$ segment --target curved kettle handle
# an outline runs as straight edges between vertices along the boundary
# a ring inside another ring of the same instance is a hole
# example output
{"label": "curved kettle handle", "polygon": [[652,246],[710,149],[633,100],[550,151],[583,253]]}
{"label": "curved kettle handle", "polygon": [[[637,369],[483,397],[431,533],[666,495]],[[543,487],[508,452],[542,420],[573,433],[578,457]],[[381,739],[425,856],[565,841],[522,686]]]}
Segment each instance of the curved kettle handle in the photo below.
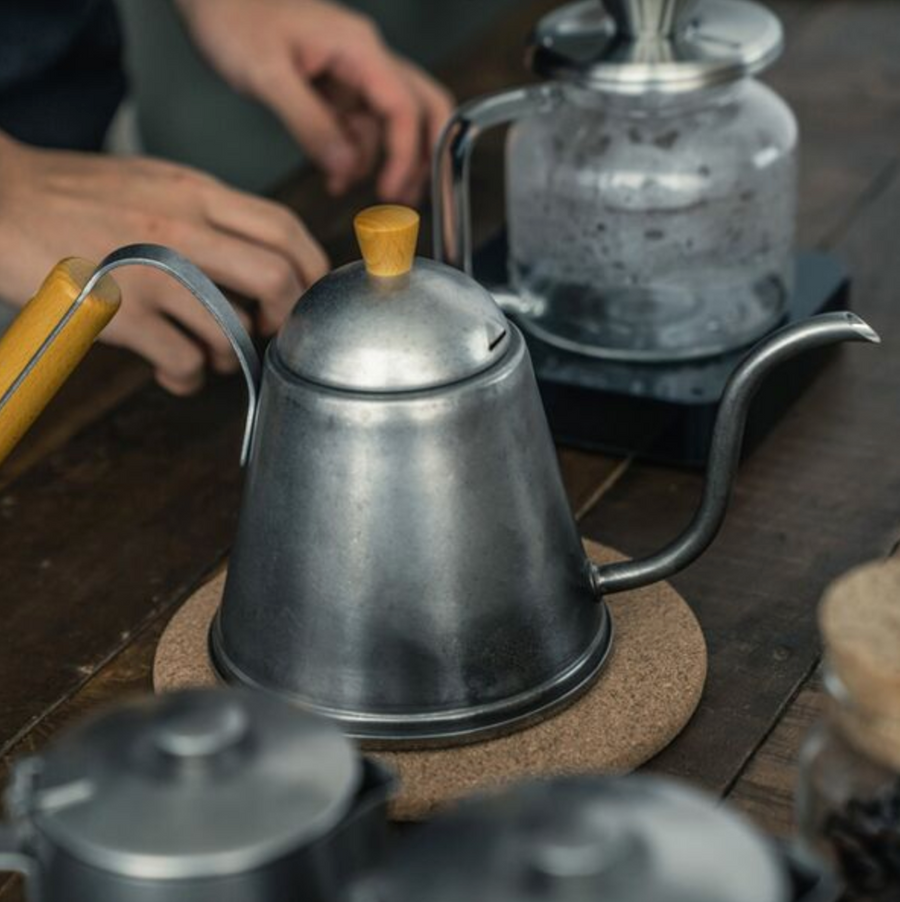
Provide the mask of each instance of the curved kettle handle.
{"label": "curved kettle handle", "polygon": [[79,297],[88,295],[105,275],[123,266],[144,265],[160,270],[178,281],[210,312],[226,336],[237,356],[247,385],[248,395],[248,406],[240,464],[246,465],[250,454],[257,410],[261,370],[260,360],[252,341],[229,302],[215,284],[193,263],[167,247],[151,244],[133,244],[114,251],[102,261],[84,287]]}
{"label": "curved kettle handle", "polygon": [[119,309],[121,298],[118,288],[111,279],[93,281],[91,291],[83,290],[95,267],[90,261],[69,257],[57,264],[0,339],[0,464],[6,458],[87,353],[94,340]]}
{"label": "curved kettle handle", "polygon": [[472,274],[472,243],[469,181],[471,156],[476,140],[485,129],[514,121],[526,115],[549,112],[558,106],[562,98],[562,88],[553,82],[516,88],[472,100],[459,107],[444,127],[435,153],[432,171],[432,189],[434,258]]}
{"label": "curved kettle handle", "polygon": [[0,872],[11,872],[23,874],[27,877],[33,875],[34,869],[34,860],[23,848],[20,836],[14,828],[8,825],[0,824]]}

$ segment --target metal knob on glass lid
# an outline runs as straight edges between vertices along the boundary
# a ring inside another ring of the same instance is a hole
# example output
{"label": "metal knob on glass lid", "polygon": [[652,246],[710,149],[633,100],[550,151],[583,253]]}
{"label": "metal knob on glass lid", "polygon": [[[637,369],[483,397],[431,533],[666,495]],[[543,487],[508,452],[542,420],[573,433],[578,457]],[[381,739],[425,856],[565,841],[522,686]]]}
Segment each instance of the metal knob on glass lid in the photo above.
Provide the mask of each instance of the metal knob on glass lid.
{"label": "metal knob on glass lid", "polygon": [[361,898],[408,902],[461,902],[472,899],[490,899],[496,902],[738,902],[786,902],[793,898],[786,863],[775,847],[740,816],[694,790],[658,778],[632,777],[621,779],[578,777],[519,785],[493,797],[461,803],[454,812],[438,818],[400,845],[392,863]]}
{"label": "metal knob on glass lid", "polygon": [[758,73],[779,57],[783,46],[783,34],[779,19],[762,6],[745,0],[602,0],[579,0],[545,16],[537,25],[530,40],[529,61],[536,74],[619,94],[673,94],[711,87]]}
{"label": "metal knob on glass lid", "polygon": [[497,297],[531,337],[566,352],[605,359],[658,362],[704,358],[750,344],[782,321],[793,286],[797,128],[792,113],[777,95],[752,77],[779,56],[784,38],[777,18],[762,6],[745,0],[614,0],[582,0],[554,11],[536,24],[528,59],[544,82],[481,98],[462,106],[448,125],[435,161],[436,256],[470,272],[472,255],[467,176],[469,159],[478,134],[486,128],[512,121],[507,147],[508,286]]}
{"label": "metal knob on glass lid", "polygon": [[351,836],[357,809],[370,805],[371,793],[388,796],[366,780],[363,762],[335,725],[274,699],[233,690],[198,690],[132,702],[70,730],[39,756],[16,763],[6,801],[12,821],[0,831],[0,869],[22,870],[38,887],[40,900],[96,900],[165,899],[197,902],[226,897],[236,902],[293,899],[302,885],[307,898],[319,900],[334,889],[332,859],[348,864],[341,844],[360,849],[378,838]]}

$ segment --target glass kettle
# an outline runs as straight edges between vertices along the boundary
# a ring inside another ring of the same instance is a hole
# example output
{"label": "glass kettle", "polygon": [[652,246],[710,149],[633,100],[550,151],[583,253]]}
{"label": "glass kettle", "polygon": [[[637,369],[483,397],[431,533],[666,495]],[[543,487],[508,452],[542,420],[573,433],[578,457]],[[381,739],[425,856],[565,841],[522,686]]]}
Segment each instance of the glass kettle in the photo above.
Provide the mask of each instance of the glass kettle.
{"label": "glass kettle", "polygon": [[644,362],[698,359],[753,343],[782,320],[792,288],[795,221],[797,126],[792,112],[776,94],[752,77],[778,56],[783,44],[780,21],[762,6],[743,0],[603,0],[578,0],[543,17],[532,34],[529,55],[532,68],[545,81],[472,101],[458,110],[445,131],[435,164],[436,257],[471,272],[472,254],[469,219],[468,168],[473,144],[482,129],[511,121],[506,164],[510,289],[497,296],[526,332],[558,348],[597,357]]}

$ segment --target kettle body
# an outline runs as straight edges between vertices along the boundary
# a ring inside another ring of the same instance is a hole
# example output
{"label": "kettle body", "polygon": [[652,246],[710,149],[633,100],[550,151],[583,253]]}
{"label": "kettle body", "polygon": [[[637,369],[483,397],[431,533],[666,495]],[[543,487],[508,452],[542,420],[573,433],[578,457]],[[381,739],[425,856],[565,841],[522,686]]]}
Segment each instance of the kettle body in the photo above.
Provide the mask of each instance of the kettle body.
{"label": "kettle body", "polygon": [[239,526],[222,605],[210,637],[214,661],[224,677],[290,696],[306,706],[338,718],[354,735],[369,740],[443,741],[510,726],[572,696],[592,679],[610,647],[610,625],[605,605],[595,602],[588,561],[566,496],[524,340],[511,324],[505,351],[490,368],[443,388],[389,394],[337,391],[300,379],[285,369],[275,344],[269,347],[260,402],[260,429],[249,464]]}

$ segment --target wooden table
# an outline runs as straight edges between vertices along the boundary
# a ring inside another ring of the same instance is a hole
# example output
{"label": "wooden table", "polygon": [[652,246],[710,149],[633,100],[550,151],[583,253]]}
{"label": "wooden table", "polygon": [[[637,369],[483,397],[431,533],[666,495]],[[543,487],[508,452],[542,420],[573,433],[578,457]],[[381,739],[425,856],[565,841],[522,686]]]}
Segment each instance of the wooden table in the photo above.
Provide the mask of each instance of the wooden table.
{"label": "wooden table", "polygon": [[[733,798],[775,833],[790,830],[794,763],[799,741],[821,706],[814,606],[829,580],[859,562],[890,553],[900,528],[900,290],[900,115],[900,4],[893,0],[779,0],[774,4],[787,25],[789,53],[770,76],[796,110],[803,131],[801,231],[804,244],[833,248],[849,262],[855,275],[855,306],[885,337],[884,349],[848,348],[742,468],[729,521],[712,551],[675,581],[698,615],[709,642],[711,667],[705,698],[691,726],[650,766]],[[226,557],[234,531],[241,479],[238,454],[245,395],[238,379],[216,380],[194,399],[175,400],[152,385],[147,367],[129,355],[98,346],[0,474],[0,748],[5,760],[36,750],[56,731],[100,704],[147,689],[154,647],[171,613]],[[679,531],[694,507],[701,481],[699,475],[560,449],[565,479],[585,535],[633,553],[648,551]],[[444,74],[461,98],[507,85],[521,78],[521,43],[546,0],[499,21],[482,46],[473,48]],[[339,262],[351,255],[350,216],[371,197],[363,190],[339,203],[328,201],[314,176],[304,175],[277,193],[307,219]],[[501,142],[487,140],[475,171],[477,232],[484,237],[501,222]],[[10,896],[19,891],[12,882],[0,890]]]}

